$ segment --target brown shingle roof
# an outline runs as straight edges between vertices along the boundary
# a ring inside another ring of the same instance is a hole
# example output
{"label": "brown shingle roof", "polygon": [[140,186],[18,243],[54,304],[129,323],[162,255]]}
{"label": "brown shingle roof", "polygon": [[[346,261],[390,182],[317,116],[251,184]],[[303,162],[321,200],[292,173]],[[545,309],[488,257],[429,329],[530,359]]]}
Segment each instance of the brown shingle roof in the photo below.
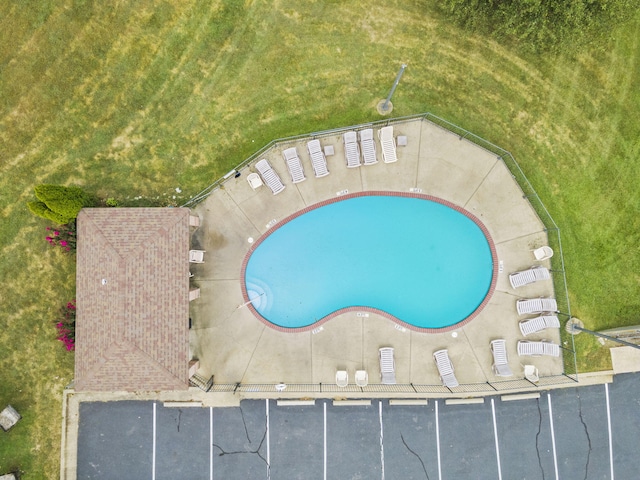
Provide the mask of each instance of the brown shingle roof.
{"label": "brown shingle roof", "polygon": [[82,210],[77,219],[77,303],[75,369],[75,388],[79,390],[100,391],[146,391],[188,389],[189,334],[188,329],[189,305],[189,210],[184,208],[96,208]]}

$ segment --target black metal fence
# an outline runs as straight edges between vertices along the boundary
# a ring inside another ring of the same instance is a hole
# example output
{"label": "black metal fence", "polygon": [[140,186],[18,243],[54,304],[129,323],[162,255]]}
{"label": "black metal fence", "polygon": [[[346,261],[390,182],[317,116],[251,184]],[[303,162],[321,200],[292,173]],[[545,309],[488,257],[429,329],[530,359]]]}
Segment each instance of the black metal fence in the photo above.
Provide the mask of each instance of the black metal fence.
{"label": "black metal fence", "polygon": [[[381,120],[355,126],[350,126],[273,140],[248,158],[226,175],[210,185],[182,206],[193,207],[204,200],[214,191],[222,186],[225,181],[248,167],[255,161],[273,147],[283,147],[297,142],[303,139],[319,139],[352,130],[401,124],[421,120],[433,124],[458,137],[458,141],[468,141],[493,154],[504,163],[521,189],[523,194],[545,227],[547,233],[549,246],[554,250],[554,255],[551,259],[555,295],[558,306],[560,320],[570,320],[571,312],[566,277],[560,230],[512,154],[506,150],[460,127],[430,113]],[[538,386],[546,386],[554,384],[549,382],[564,383],[565,379],[576,382],[578,373],[574,337],[561,327],[561,346],[563,350],[563,376],[541,377]],[[473,385],[460,385],[461,392],[477,391]],[[445,392],[449,391],[446,387],[434,386],[420,386],[432,389],[441,388]],[[236,388],[253,388],[249,384]],[[473,384],[487,387],[487,384]],[[215,384],[211,391],[217,391]],[[375,388],[390,387],[380,385]],[[305,390],[310,392],[315,390]]]}
{"label": "black metal fence", "polygon": [[575,379],[567,375],[557,375],[553,376],[541,377],[538,382],[532,382],[526,379],[516,379],[500,381],[469,384],[462,384],[457,387],[449,388],[442,385],[408,384],[396,384],[392,385],[378,384],[372,384],[362,387],[352,384],[342,387],[335,384],[239,384],[214,384],[209,391],[214,392],[251,394],[275,393],[290,394],[294,393],[303,395],[308,394],[319,395],[326,394],[330,396],[345,394],[352,396],[360,394],[364,396],[368,394],[406,394],[410,396],[448,394],[480,394],[503,393],[514,391],[544,389],[563,384],[575,384]]}

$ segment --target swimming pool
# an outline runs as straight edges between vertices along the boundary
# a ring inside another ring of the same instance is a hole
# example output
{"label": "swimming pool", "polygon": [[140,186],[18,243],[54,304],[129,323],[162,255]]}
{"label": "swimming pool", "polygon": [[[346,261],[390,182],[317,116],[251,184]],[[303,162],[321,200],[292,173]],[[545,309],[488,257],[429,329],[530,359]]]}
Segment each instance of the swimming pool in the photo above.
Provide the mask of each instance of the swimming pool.
{"label": "swimming pool", "polygon": [[412,329],[422,331],[440,331],[456,327],[474,317],[487,303],[496,281],[495,249],[484,225],[468,212],[440,199],[424,195],[389,192],[369,192],[347,196],[311,206],[285,219],[264,235],[250,249],[243,264],[243,293],[250,309],[269,325],[281,330],[307,330],[345,311],[374,311]]}

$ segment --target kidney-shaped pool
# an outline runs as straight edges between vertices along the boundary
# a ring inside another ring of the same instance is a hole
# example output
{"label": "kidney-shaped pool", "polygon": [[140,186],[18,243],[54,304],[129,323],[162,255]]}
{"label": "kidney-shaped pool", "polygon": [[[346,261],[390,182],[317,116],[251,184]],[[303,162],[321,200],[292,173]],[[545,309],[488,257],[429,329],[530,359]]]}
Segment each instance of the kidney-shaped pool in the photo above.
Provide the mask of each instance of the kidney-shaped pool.
{"label": "kidney-shaped pool", "polygon": [[243,264],[243,294],[251,309],[267,324],[278,329],[310,329],[344,311],[374,311],[412,329],[422,331],[442,331],[470,320],[485,306],[495,286],[496,274],[495,249],[484,225],[473,215],[440,199],[423,195],[388,192],[371,192],[352,195],[308,207],[279,223],[253,245]]}

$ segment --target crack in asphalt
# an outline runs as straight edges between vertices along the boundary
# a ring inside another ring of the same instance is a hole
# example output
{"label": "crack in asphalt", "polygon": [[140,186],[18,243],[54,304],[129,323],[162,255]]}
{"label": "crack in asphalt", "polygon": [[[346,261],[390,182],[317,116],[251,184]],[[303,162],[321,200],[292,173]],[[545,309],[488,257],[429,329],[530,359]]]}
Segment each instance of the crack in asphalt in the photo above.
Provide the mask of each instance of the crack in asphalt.
{"label": "crack in asphalt", "polygon": [[422,459],[418,454],[409,447],[401,432],[401,438],[402,442],[409,452],[413,454],[413,455],[417,457],[421,464],[427,480],[430,480],[429,477],[426,467],[423,460]]}
{"label": "crack in asphalt", "polygon": [[[219,445],[215,443],[212,443],[212,446],[218,449],[221,452],[217,456],[244,454],[251,454],[256,455],[264,462],[267,467],[267,480],[271,479],[270,478],[270,465],[267,460],[260,452],[267,435],[267,419],[265,418],[264,432],[260,441],[256,449],[252,450],[248,449],[235,451],[226,451]],[[243,412],[242,407],[239,407],[240,412],[242,421],[244,428],[246,437],[249,444],[253,443],[250,438],[245,418]]]}
{"label": "crack in asphalt", "polygon": [[177,430],[179,433],[180,431],[180,426],[182,411],[181,409],[178,409],[178,417],[176,418]]}
{"label": "crack in asphalt", "polygon": [[537,409],[538,407],[539,419],[538,431],[536,434],[536,450],[538,461],[542,475],[542,479],[545,480],[545,475],[544,470],[541,459],[539,443],[539,437],[541,433],[542,423],[542,414],[540,405],[540,401],[539,397],[536,401]]}
{"label": "crack in asphalt", "polygon": [[592,450],[592,445],[589,432],[586,423],[583,418],[581,399],[580,395],[578,393],[577,397],[579,410],[578,411],[580,422],[582,423],[587,440],[588,444],[587,461],[586,459],[585,472],[584,479],[586,480],[588,475],[588,470],[590,461],[590,457]]}
{"label": "crack in asphalt", "polygon": [[243,410],[241,404],[239,408],[242,421],[244,428],[246,437],[248,442],[251,443],[245,419]]}

